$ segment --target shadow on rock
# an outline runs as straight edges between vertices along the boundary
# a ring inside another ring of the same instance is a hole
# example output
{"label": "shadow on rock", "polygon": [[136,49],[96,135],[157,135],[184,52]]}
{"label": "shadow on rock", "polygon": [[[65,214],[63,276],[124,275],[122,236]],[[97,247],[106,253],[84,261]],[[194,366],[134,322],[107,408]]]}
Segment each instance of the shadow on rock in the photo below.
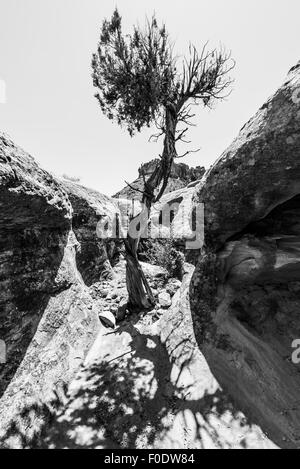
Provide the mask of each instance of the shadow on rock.
{"label": "shadow on rock", "polygon": [[[28,420],[28,427],[33,431],[30,422],[31,412],[40,412],[44,422],[38,433],[30,435],[27,431],[22,432],[14,422],[8,432],[9,436],[22,438],[23,447],[32,448],[171,448],[197,447],[202,448],[209,446],[219,448],[232,446],[232,441],[220,428],[220,420],[226,428],[237,421],[238,415],[221,390],[213,391],[206,389],[201,399],[192,399],[190,391],[191,385],[180,386],[180,375],[189,364],[189,358],[185,357],[177,378],[172,377],[174,364],[165,346],[161,342],[159,337],[151,332],[141,331],[132,324],[125,324],[114,333],[108,333],[103,336],[102,345],[105,349],[105,340],[109,341],[111,348],[117,355],[110,353],[96,359],[82,368],[77,378],[64,396],[56,399],[48,406],[39,409],[37,405],[26,409],[22,418]],[[239,431],[248,423],[239,419]],[[248,447],[240,438],[239,447]],[[124,349],[117,347],[121,340]],[[184,346],[183,342],[177,348]]]}

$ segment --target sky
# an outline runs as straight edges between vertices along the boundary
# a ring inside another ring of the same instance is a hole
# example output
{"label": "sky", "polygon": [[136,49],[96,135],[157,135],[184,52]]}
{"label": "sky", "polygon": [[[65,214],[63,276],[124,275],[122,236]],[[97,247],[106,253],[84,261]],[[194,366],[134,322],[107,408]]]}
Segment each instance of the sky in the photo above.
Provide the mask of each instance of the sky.
{"label": "sky", "polygon": [[200,152],[190,155],[181,161],[193,166],[201,165],[208,167],[216,160],[236,136],[243,125],[281,84],[290,68],[300,60],[300,0],[117,0],[0,0],[0,130],[9,134],[16,143],[32,154],[42,167],[56,174],[80,178],[82,184],[110,195],[122,188],[125,180],[133,181],[137,176],[137,169],[141,164],[158,156],[163,142],[149,143],[149,129],[132,138],[125,131],[102,115],[94,94],[91,76],[91,57],[96,48],[103,19],[110,17],[116,5],[123,17],[124,31],[129,32],[134,23],[144,24],[146,16],[151,17],[154,11],[159,20],[165,21],[169,34],[175,42],[175,50],[179,55],[188,50],[189,41],[199,49],[207,40],[212,48],[221,44],[231,51],[236,63],[232,76],[235,80],[231,96],[211,110],[198,108],[196,126],[190,133],[191,148],[201,148]]}

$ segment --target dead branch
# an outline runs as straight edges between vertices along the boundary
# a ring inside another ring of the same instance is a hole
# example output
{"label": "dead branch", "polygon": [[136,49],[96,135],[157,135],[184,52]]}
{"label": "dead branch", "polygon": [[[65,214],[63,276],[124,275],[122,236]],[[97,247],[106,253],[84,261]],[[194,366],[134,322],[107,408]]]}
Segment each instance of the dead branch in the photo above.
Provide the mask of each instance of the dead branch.
{"label": "dead branch", "polygon": [[175,140],[176,142],[180,140],[181,141],[183,141],[183,138],[186,133],[189,129],[189,127],[185,128],[184,130],[180,131],[180,133],[176,138]]}
{"label": "dead branch", "polygon": [[138,192],[144,195],[145,195],[145,191],[139,190],[141,189],[136,188],[129,183],[125,180],[126,185],[134,191]]}
{"label": "dead branch", "polygon": [[192,153],[196,153],[200,151],[202,149],[200,148],[196,150],[189,150],[182,155],[177,155],[173,158],[178,159],[179,159],[183,158],[188,155]]}
{"label": "dead branch", "polygon": [[149,142],[154,141],[156,144],[157,142],[161,136],[163,136],[165,134],[165,130],[163,129],[162,131],[156,134],[152,134],[149,139]]}

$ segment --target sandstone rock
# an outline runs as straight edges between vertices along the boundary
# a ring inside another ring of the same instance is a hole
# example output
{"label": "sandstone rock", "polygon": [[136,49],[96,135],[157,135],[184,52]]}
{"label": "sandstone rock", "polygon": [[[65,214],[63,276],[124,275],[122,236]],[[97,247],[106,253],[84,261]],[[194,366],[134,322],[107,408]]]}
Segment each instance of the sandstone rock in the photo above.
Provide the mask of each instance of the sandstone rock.
{"label": "sandstone rock", "polygon": [[73,208],[72,226],[80,245],[76,258],[78,270],[81,274],[85,284],[89,286],[103,278],[108,279],[112,279],[114,274],[111,265],[118,253],[113,238],[102,239],[100,231],[96,228],[101,221],[101,226],[108,225],[112,230],[115,225],[116,214],[119,210],[112,199],[94,190],[88,189],[78,184],[61,180],[60,181],[68,195]]}
{"label": "sandstone rock", "polygon": [[65,248],[70,241],[69,237],[72,212],[72,208],[67,195],[50,174],[40,169],[33,159],[9,139],[6,135],[0,134],[0,268],[1,275],[0,286],[0,338],[7,343],[7,363],[0,368],[0,395],[5,390],[22,359],[39,323],[50,296],[69,287],[74,281],[74,273],[69,262],[62,263],[65,253]]}
{"label": "sandstone rock", "polygon": [[206,174],[197,193],[196,201],[205,203],[206,221],[206,242],[210,239],[215,243],[222,243],[231,236],[240,232],[252,222],[262,219],[276,207],[299,194],[299,162],[298,158],[300,147],[299,120],[299,84],[300,76],[299,67],[295,67],[289,74],[283,86],[265,103],[254,117],[244,126],[236,139]]}
{"label": "sandstone rock", "polygon": [[[178,201],[179,207],[172,222],[181,241],[193,240],[193,224],[181,224],[180,211],[188,211],[190,221],[199,202],[206,205],[206,244],[194,270],[188,268],[179,292],[171,299],[172,287],[165,286],[168,272],[159,267],[143,265],[146,274],[155,286],[168,288],[158,295],[164,311],[158,308],[152,314],[161,318],[156,322],[150,316],[122,325],[118,334],[100,334],[91,354],[98,352],[97,360],[85,362],[86,380],[65,406],[50,433],[45,409],[57,394],[63,402],[64,390],[83,361],[100,327],[93,298],[87,285],[94,287],[104,274],[109,276],[115,243],[101,241],[95,234],[95,228],[102,217],[110,221],[115,209],[113,200],[75,184],[56,181],[4,135],[0,135],[0,320],[0,339],[7,341],[9,361],[0,367],[0,374],[5,392],[0,402],[0,438],[2,447],[31,447],[42,426],[47,429],[47,445],[61,423],[60,434],[77,434],[78,428],[66,431],[69,416],[80,412],[87,429],[94,417],[109,408],[107,429],[123,447],[150,445],[168,447],[175,442],[192,447],[274,447],[266,434],[280,447],[299,448],[300,414],[298,391],[300,385],[299,366],[291,361],[291,343],[299,335],[300,211],[300,103],[299,99],[300,69],[300,63],[291,72],[286,82],[243,129],[237,139],[199,183],[195,181],[187,188],[165,195],[159,209]],[[116,320],[126,315],[126,304],[107,299],[111,311],[103,310],[100,318],[110,327],[115,327]],[[104,431],[98,432],[98,421],[89,445],[101,444]],[[130,413],[135,414],[134,427],[127,421]],[[118,266],[118,274],[124,271],[124,262]],[[112,401],[105,401],[107,388]],[[121,407],[126,419],[119,416]],[[135,398],[143,395],[143,403]],[[108,387],[113,378],[116,385]],[[103,288],[111,288],[109,281]]]}
{"label": "sandstone rock", "polygon": [[[186,164],[182,163],[176,163],[174,162],[172,166],[170,177],[175,179],[179,179],[183,181],[192,181],[199,180],[204,174],[206,168],[199,166],[195,168],[190,167]],[[155,169],[158,158],[142,165],[139,169],[139,177],[146,176],[150,176]]]}
{"label": "sandstone rock", "polygon": [[[1,233],[6,233],[12,230],[28,228],[30,224],[48,228],[59,226],[67,226],[71,218],[72,210],[70,202],[62,187],[58,184],[50,174],[42,170],[35,162],[33,158],[12,142],[12,140],[6,135],[0,132],[0,174],[1,196]],[[13,209],[15,200],[17,203],[15,209]]]}
{"label": "sandstone rock", "polygon": [[[186,272],[181,285],[173,300],[172,307],[165,311],[159,322],[160,341],[164,344],[169,362],[173,365],[170,374],[174,394],[181,404],[173,422],[166,435],[170,442],[174,439],[179,442],[178,447],[183,448],[183,439],[189,448],[206,449],[225,448],[270,449],[277,448],[267,437],[260,428],[244,415],[226,391],[222,389],[209,367],[196,340],[190,305],[190,282],[194,272],[194,267],[186,263]],[[170,386],[167,386],[167,395],[170,396]],[[198,428],[205,428],[205,432],[201,432]]]}
{"label": "sandstone rock", "polygon": [[113,298],[115,301],[118,297],[118,293],[116,290],[112,292],[110,296],[112,300]]}
{"label": "sandstone rock", "polygon": [[103,329],[94,344],[79,374],[68,389],[68,402],[60,407],[58,415],[45,430],[41,443],[42,448],[56,447],[89,448],[113,448],[117,447],[143,449],[218,449],[271,448],[275,447],[257,426],[252,424],[238,409],[217,383],[196,343],[189,304],[189,285],[193,270],[191,265],[188,274],[184,280],[174,303],[170,309],[159,312],[163,314],[159,321],[152,321],[156,313],[134,316],[119,326],[117,333],[111,334]]}
{"label": "sandstone rock", "polygon": [[172,303],[170,294],[165,291],[159,293],[158,298],[159,303],[161,307],[166,308],[170,307]]}
{"label": "sandstone rock", "polygon": [[293,68],[284,84],[243,128],[235,141],[207,173],[197,190],[194,202],[205,203],[205,226],[206,244],[205,251],[199,258],[191,284],[191,304],[197,341],[218,381],[231,395],[247,416],[260,424],[263,429],[279,447],[299,448],[300,420],[300,408],[298,393],[300,384],[299,365],[292,363],[292,343],[299,335],[300,322],[299,318],[300,296],[290,285],[299,280],[300,200],[300,102],[298,98],[300,86],[300,64]]}
{"label": "sandstone rock", "polygon": [[178,245],[183,247],[185,251],[191,250],[199,252],[204,242],[204,206],[197,200],[197,187],[199,184],[194,187],[181,189],[164,195],[159,202],[154,205],[151,211],[151,227],[150,236],[155,239],[168,239],[172,238]]}
{"label": "sandstone rock", "polygon": [[100,295],[105,298],[107,297],[109,293],[109,289],[105,288],[101,288],[99,291]]}
{"label": "sandstone rock", "polygon": [[179,280],[175,279],[171,279],[168,283],[166,287],[166,292],[170,294],[171,297],[173,297],[176,293],[180,287],[181,286],[181,282]]}
{"label": "sandstone rock", "polygon": [[[4,394],[0,402],[0,412],[1,416],[0,433],[1,447],[24,447],[25,441],[22,436],[28,426],[26,411],[32,408],[30,431],[32,435],[38,433],[40,425],[45,423],[47,405],[52,399],[72,378],[82,362],[99,329],[99,320],[91,308],[91,298],[86,290],[76,266],[76,256],[79,243],[71,228],[72,208],[67,194],[62,186],[48,173],[39,168],[34,160],[4,135],[0,133],[0,270],[1,274],[0,313],[0,338],[6,342],[7,350],[7,362],[0,367],[1,388],[0,392]],[[19,432],[11,431],[18,427]]]}
{"label": "sandstone rock", "polygon": [[159,280],[163,280],[167,278],[168,276],[168,272],[164,268],[160,266],[152,265],[148,263],[141,262],[141,265],[145,274],[149,279],[154,281]]}

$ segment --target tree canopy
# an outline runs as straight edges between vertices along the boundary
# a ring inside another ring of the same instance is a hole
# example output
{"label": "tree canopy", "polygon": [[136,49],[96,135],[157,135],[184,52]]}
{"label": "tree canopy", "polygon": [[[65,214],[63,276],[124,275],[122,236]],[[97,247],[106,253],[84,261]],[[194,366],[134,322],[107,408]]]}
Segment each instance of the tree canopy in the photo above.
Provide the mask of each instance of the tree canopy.
{"label": "tree canopy", "polygon": [[164,23],[160,27],[155,16],[148,20],[144,29],[134,26],[132,34],[124,35],[122,29],[122,18],[116,9],[110,19],[103,22],[97,51],[93,56],[92,64],[94,85],[97,89],[96,95],[103,113],[110,119],[126,127],[131,135],[154,122],[160,122],[167,104],[172,104],[178,116],[178,120],[189,125],[189,119],[194,116],[189,112],[189,105],[196,104],[201,100],[205,106],[210,106],[215,99],[223,98],[231,82],[228,73],[233,66],[229,55],[223,50],[207,51],[206,44],[199,55],[195,47],[190,46],[188,59],[182,59],[174,55],[172,45]]}

